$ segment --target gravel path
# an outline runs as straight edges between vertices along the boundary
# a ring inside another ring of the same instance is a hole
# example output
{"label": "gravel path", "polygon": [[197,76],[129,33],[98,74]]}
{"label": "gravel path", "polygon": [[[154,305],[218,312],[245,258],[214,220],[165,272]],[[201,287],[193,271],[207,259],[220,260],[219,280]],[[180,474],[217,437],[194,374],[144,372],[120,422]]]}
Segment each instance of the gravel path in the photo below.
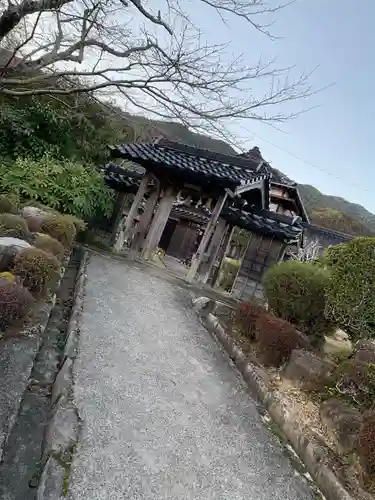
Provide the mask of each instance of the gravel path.
{"label": "gravel path", "polygon": [[177,500],[310,500],[314,498],[307,484],[293,469],[279,442],[262,424],[255,404],[222,351],[200,324],[191,308],[188,292],[159,278],[152,277],[144,271],[107,257],[92,256],[88,268],[88,282],[80,344],[80,355],[75,364],[75,386],[76,400],[84,426],[69,480],[70,500],[117,500],[122,499]]}

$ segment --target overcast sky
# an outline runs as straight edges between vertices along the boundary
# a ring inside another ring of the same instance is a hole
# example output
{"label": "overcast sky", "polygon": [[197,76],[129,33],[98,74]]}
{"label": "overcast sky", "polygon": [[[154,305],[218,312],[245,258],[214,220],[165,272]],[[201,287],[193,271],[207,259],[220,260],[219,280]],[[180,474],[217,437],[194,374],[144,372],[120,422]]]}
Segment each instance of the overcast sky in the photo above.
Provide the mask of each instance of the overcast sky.
{"label": "overcast sky", "polygon": [[[266,159],[296,181],[313,185],[325,193],[338,195],[363,205],[375,214],[375,175],[373,146],[375,139],[373,120],[375,113],[374,81],[375,73],[375,34],[373,30],[375,15],[375,0],[297,0],[295,4],[277,14],[273,33],[283,38],[273,42],[255,32],[239,20],[232,20],[228,29],[224,27],[218,17],[205,15],[195,12],[200,25],[209,39],[222,40],[232,39],[232,45],[236,52],[243,52],[249,63],[262,54],[266,57],[279,54],[280,65],[295,64],[301,70],[310,70],[319,66],[311,80],[317,88],[333,83],[334,85],[311,100],[312,104],[319,104],[318,108],[282,126],[283,132],[251,120],[244,125],[245,129],[238,130],[238,135],[249,137],[249,146],[258,145]],[[298,160],[294,156],[314,164],[317,168]],[[278,148],[291,152],[292,156]]]}

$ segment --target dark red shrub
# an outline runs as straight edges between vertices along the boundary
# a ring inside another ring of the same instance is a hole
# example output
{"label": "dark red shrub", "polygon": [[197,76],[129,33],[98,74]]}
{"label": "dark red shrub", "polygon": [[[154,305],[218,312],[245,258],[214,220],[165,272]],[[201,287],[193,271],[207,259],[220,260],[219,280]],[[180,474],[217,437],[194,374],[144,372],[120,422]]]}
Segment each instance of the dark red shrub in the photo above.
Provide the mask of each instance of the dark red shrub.
{"label": "dark red shrub", "polygon": [[257,336],[256,323],[258,318],[262,315],[268,313],[263,307],[258,304],[254,303],[242,302],[238,307],[235,312],[235,325],[239,332],[246,337],[252,340],[256,340]]}
{"label": "dark red shrub", "polygon": [[308,342],[294,326],[285,320],[276,317],[270,314],[262,314],[257,318],[256,325],[259,347],[262,356],[262,360],[265,364],[279,367],[288,360],[293,350],[299,348],[311,348]]}
{"label": "dark red shrub", "polygon": [[23,319],[28,313],[34,304],[34,300],[30,292],[20,284],[16,282],[12,282],[5,278],[0,278],[0,330],[4,331],[18,321]]}
{"label": "dark red shrub", "polygon": [[360,458],[363,465],[368,473],[373,476],[375,475],[375,411],[373,410],[364,413],[363,417],[362,424],[358,439],[357,446],[357,452]]}

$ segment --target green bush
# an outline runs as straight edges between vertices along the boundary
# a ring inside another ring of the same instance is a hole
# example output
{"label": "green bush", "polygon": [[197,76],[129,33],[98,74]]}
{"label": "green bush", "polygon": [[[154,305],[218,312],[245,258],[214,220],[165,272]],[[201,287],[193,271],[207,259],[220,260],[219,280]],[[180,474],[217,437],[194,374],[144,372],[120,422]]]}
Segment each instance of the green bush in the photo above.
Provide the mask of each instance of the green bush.
{"label": "green bush", "polygon": [[20,216],[13,214],[6,213],[2,213],[0,216],[0,236],[16,237],[17,238],[26,239],[27,241],[29,235],[29,231],[27,223],[25,219]]}
{"label": "green bush", "polygon": [[74,224],[67,218],[63,216],[59,215],[49,215],[44,218],[41,225],[41,230],[57,240],[66,248],[70,247],[73,243],[74,239],[76,235],[76,229]]}
{"label": "green bush", "polygon": [[19,204],[19,197],[15,194],[10,193],[6,194],[1,194],[0,197],[0,213],[17,213]]}
{"label": "green bush", "polygon": [[269,306],[276,315],[292,323],[305,334],[312,337],[317,341],[332,329],[332,324],[325,318],[326,290],[330,282],[329,272],[321,267],[308,263],[290,260],[273,266],[266,272],[263,280],[264,290]]}
{"label": "green bush", "polygon": [[43,250],[52,254],[61,262],[63,261],[65,254],[65,249],[63,245],[56,239],[47,234],[37,233],[33,244],[35,247]]}
{"label": "green bush", "polygon": [[14,261],[14,273],[19,276],[23,285],[36,295],[43,295],[49,288],[53,287],[59,278],[60,264],[56,257],[49,253],[37,248],[29,248],[19,252]]}
{"label": "green bush", "polygon": [[345,244],[329,247],[325,256],[325,261],[330,270],[332,278],[327,290],[326,316],[335,321],[349,333],[354,341],[360,338],[375,335],[375,238],[360,237]]}
{"label": "green bush", "polygon": [[91,166],[87,166],[70,160],[59,160],[47,155],[38,160],[20,157],[10,166],[0,166],[0,186],[3,190],[16,193],[22,198],[38,201],[62,213],[68,213],[80,218],[90,219],[99,214],[110,215],[113,208],[113,192],[105,185],[102,175]]}
{"label": "green bush", "polygon": [[309,349],[310,345],[296,329],[292,324],[271,314],[267,313],[259,316],[256,321],[256,327],[259,347],[263,362],[267,365],[279,367],[289,359],[291,354],[294,349],[302,348]]}
{"label": "green bush", "polygon": [[358,438],[356,450],[360,458],[362,464],[367,472],[370,476],[374,477],[375,473],[375,410],[366,412],[363,416],[361,428]]}
{"label": "green bush", "polygon": [[0,277],[0,330],[4,331],[25,317],[31,309],[34,303],[34,300],[30,292],[19,283],[10,281],[4,277]]}

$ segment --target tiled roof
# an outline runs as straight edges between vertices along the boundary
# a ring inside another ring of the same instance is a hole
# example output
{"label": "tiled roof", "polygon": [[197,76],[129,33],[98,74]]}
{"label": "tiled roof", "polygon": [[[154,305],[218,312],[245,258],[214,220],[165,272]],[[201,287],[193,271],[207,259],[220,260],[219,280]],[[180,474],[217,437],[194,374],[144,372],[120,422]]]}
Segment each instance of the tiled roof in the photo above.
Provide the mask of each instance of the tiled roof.
{"label": "tiled roof", "polygon": [[333,244],[345,243],[352,240],[354,236],[341,232],[331,229],[311,224],[305,223],[304,222],[304,226],[306,230],[306,236],[325,236],[330,239]]}
{"label": "tiled roof", "polygon": [[173,175],[198,184],[209,182],[216,185],[233,189],[250,185],[262,179],[269,178],[269,174],[265,162],[259,163],[236,156],[225,155],[213,152],[179,144],[164,140],[157,143],[128,143],[111,148],[114,156],[125,158],[141,165],[147,169],[156,173]]}
{"label": "tiled roof", "polygon": [[275,238],[283,241],[288,244],[298,241],[303,232],[303,228],[302,221],[298,218],[293,219],[289,217],[266,210],[260,209],[251,209],[251,211],[244,211],[234,208],[228,207],[223,210],[221,216],[230,223],[244,229],[261,234],[266,234]]}
{"label": "tiled roof", "polygon": [[[117,191],[121,191],[125,192],[136,193],[138,189],[141,179],[145,171],[142,167],[137,166],[134,168],[131,164],[125,168],[117,164],[113,163],[109,163],[101,167],[97,170],[104,174],[104,180],[109,187]],[[141,168],[143,171],[142,173]]]}

